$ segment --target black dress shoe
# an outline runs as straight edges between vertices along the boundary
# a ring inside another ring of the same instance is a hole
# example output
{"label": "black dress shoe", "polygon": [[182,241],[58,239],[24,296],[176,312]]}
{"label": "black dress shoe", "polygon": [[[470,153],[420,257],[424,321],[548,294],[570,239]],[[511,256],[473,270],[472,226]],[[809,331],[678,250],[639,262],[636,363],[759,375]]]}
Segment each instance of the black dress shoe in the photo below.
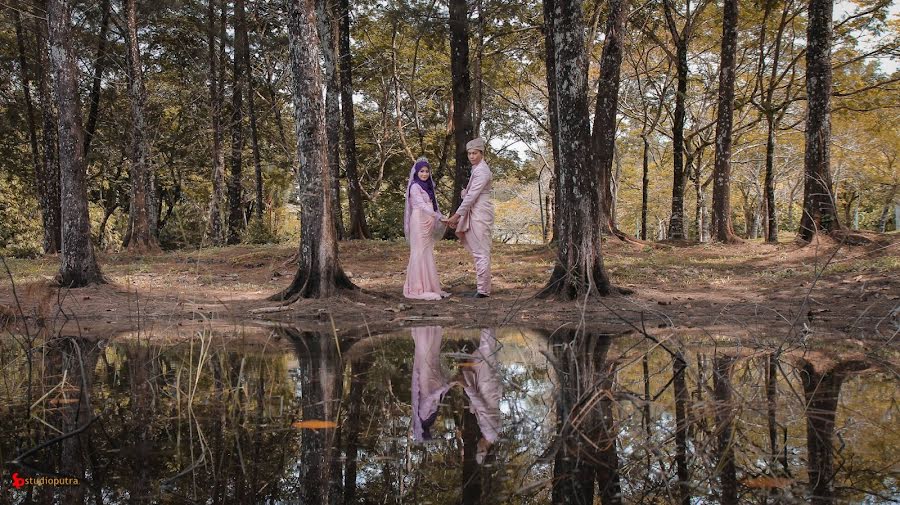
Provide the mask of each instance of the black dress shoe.
{"label": "black dress shoe", "polygon": [[474,292],[476,293],[470,293],[465,296],[468,298],[489,298],[489,295],[484,294],[479,292]]}

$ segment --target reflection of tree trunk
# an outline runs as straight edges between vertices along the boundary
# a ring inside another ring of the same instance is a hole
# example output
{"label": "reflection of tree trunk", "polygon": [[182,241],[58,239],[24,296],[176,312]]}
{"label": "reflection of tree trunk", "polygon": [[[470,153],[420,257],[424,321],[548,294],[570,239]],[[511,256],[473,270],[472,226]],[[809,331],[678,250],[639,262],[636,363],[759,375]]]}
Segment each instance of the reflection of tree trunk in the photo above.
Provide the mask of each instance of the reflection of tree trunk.
{"label": "reflection of tree trunk", "polygon": [[686,384],[685,372],[687,365],[682,354],[678,351],[674,359],[674,380],[676,427],[675,435],[676,447],[676,461],[678,480],[679,503],[683,505],[690,505],[690,494],[689,475],[687,461],[687,437],[688,427],[687,412],[689,400],[689,394]]}
{"label": "reflection of tree trunk", "polygon": [[[65,372],[67,383],[78,389],[73,398],[78,402],[65,403],[57,410],[58,422],[51,421],[65,434],[80,428],[90,421],[92,414],[91,395],[94,379],[94,372],[102,350],[99,344],[80,337],[61,337],[48,342],[47,361],[49,387],[56,386]],[[60,443],[58,457],[58,472],[68,476],[84,479],[87,474],[86,470],[90,463],[86,446],[89,442],[87,432],[65,439]],[[59,491],[63,503],[81,503],[85,501],[85,485],[78,486],[66,486]]]}
{"label": "reflection of tree trunk", "polygon": [[143,500],[152,494],[150,470],[153,466],[149,463],[153,447],[149,429],[151,412],[150,406],[152,402],[152,387],[149,379],[154,376],[152,365],[150,348],[147,344],[139,342],[125,347],[128,361],[131,415],[131,424],[128,428],[130,440],[134,441],[134,446],[129,448],[133,456],[129,458],[131,475],[136,486],[128,490],[135,500]]}
{"label": "reflection of tree trunk", "polygon": [[811,363],[806,363],[803,370],[802,378],[807,407],[806,413],[807,429],[807,467],[809,478],[809,489],[812,505],[835,504],[835,496],[833,488],[834,468],[834,459],[832,443],[838,399],[844,376],[837,368],[824,372],[817,371]]}
{"label": "reflection of tree trunk", "polygon": [[468,407],[468,402],[465,403],[462,413],[463,460],[462,465],[462,504],[467,505],[481,504],[482,492],[482,478],[483,470],[476,460],[477,446],[481,433],[475,416]]}
{"label": "reflection of tree trunk", "polygon": [[344,487],[344,503],[349,504],[355,503],[358,457],[359,438],[361,427],[362,404],[363,394],[368,379],[367,375],[372,363],[371,357],[368,356],[352,364],[350,386],[347,411],[347,420],[345,432],[345,444],[346,449],[345,456]]}
{"label": "reflection of tree trunk", "polygon": [[[288,329],[286,332],[294,344],[294,348],[299,364],[301,391],[300,403],[302,420],[336,420],[337,408],[341,396],[342,376],[340,372],[340,361],[337,357],[334,341],[318,333],[297,331]],[[336,429],[304,429],[301,434],[300,461],[301,502],[323,504],[340,502],[342,497],[335,494],[335,481],[341,476],[334,474],[335,442]]]}
{"label": "reflection of tree trunk", "polygon": [[[768,355],[767,360],[766,383],[767,413],[767,420],[769,436],[771,456],[772,460],[771,465],[774,470],[776,460],[778,460],[778,441],[777,420],[776,416],[777,408],[777,380],[778,360],[774,355]],[[787,444],[785,443],[783,447],[783,452],[781,462],[783,474],[789,475],[789,470],[787,456]],[[786,437],[786,427],[785,429],[785,439]]]}
{"label": "reflection of tree trunk", "polygon": [[621,497],[615,432],[613,428],[612,409],[612,392],[615,364],[607,362],[607,355],[610,344],[609,336],[587,333],[576,336],[575,331],[567,331],[553,347],[558,366],[559,385],[557,403],[557,419],[558,447],[554,463],[552,499],[554,504],[593,504],[595,479],[598,484],[603,504],[620,503]]}
{"label": "reflection of tree trunk", "polygon": [[736,474],[733,439],[734,433],[734,410],[731,380],[731,374],[734,357],[715,356],[713,378],[714,385],[716,429],[718,436],[718,457],[717,472],[719,476],[721,488],[721,504],[726,505],[734,505],[738,503]]}

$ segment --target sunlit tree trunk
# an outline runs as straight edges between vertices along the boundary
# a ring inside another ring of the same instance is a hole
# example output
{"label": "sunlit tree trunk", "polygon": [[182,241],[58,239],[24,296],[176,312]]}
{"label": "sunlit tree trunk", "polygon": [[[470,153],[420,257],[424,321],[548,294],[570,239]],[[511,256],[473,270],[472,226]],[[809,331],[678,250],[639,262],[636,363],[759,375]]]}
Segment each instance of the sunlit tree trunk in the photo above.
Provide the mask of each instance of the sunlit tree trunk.
{"label": "sunlit tree trunk", "polygon": [[331,194],[335,229],[337,240],[343,239],[344,231],[341,208],[340,163],[340,134],[341,126],[340,103],[340,75],[338,67],[338,41],[339,37],[337,19],[335,14],[334,5],[335,0],[316,0],[318,29],[324,58],[326,93],[325,105],[326,115],[326,134],[328,142],[328,162],[331,175],[332,190]]}
{"label": "sunlit tree trunk", "polygon": [[95,257],[91,237],[86,187],[86,166],[83,148],[83,135],[80,104],[77,91],[78,79],[71,34],[71,7],[68,0],[49,0],[47,4],[48,10],[50,57],[53,69],[53,79],[59,116],[58,127],[62,212],[62,254],[58,279],[61,285],[71,287],[80,287],[95,283],[105,283]]}
{"label": "sunlit tree trunk", "polygon": [[130,177],[131,191],[128,233],[124,240],[125,247],[134,251],[158,250],[157,233],[157,210],[153,168],[145,118],[146,90],[144,84],[139,43],[137,39],[137,0],[126,0],[128,56],[128,84],[131,113]]}
{"label": "sunlit tree trunk", "polygon": [[325,113],[322,94],[323,81],[320,65],[320,47],[315,20],[315,0],[292,0],[289,6],[289,37],[297,149],[300,167],[297,178],[301,210],[301,238],[298,258],[299,268],[290,286],[271,298],[279,300],[293,300],[299,298],[324,298],[336,294],[337,290],[355,288],[339,264],[337,242],[333,227],[330,172],[327,160],[327,139],[325,133]]}
{"label": "sunlit tree trunk", "polygon": [[834,231],[840,229],[834,197],[830,163],[832,70],[831,56],[833,0],[810,0],[807,33],[806,73],[807,105],[805,144],[805,163],[804,201],[799,233],[800,240],[810,241],[816,233]]}
{"label": "sunlit tree trunk", "polygon": [[556,264],[549,280],[539,296],[570,300],[588,293],[606,295],[610,293],[611,287],[603,264],[599,224],[602,214],[598,197],[599,191],[590,143],[590,127],[587,98],[585,34],[580,0],[569,2],[544,0],[552,5],[552,39],[557,93],[556,102],[559,121],[558,130],[552,131],[553,141],[558,145],[560,160],[557,168],[560,199],[566,204],[559,206],[559,213],[555,215],[558,250]]}
{"label": "sunlit tree trunk", "polygon": [[713,183],[712,235],[715,241],[730,243],[737,240],[732,227],[730,195],[731,188],[730,184],[735,75],[737,46],[738,0],[724,0],[723,27],[720,60],[718,102]]}

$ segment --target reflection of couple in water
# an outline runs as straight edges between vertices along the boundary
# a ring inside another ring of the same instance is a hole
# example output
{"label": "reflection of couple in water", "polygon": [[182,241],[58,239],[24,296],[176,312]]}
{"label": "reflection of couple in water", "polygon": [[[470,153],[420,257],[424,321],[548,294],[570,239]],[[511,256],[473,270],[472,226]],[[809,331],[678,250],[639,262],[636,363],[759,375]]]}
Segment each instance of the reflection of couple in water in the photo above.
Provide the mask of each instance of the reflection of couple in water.
{"label": "reflection of couple in water", "polygon": [[423,442],[431,439],[431,429],[437,418],[438,411],[444,395],[455,385],[461,386],[469,400],[470,411],[475,415],[481,435],[477,448],[476,460],[481,464],[490,447],[497,441],[501,426],[500,409],[501,385],[498,370],[497,354],[499,347],[494,329],[482,329],[478,348],[470,354],[460,372],[453,380],[448,381],[441,366],[440,354],[442,337],[442,329],[438,327],[411,328],[415,348],[412,379],[413,436],[416,442]]}

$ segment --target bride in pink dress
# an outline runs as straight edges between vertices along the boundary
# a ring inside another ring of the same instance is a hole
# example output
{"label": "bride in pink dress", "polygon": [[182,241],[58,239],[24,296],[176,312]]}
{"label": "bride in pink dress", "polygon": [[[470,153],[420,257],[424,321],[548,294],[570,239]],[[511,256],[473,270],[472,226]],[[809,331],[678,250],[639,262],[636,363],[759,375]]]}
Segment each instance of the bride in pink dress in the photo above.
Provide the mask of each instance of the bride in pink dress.
{"label": "bride in pink dress", "polygon": [[425,300],[439,300],[450,295],[441,289],[433,251],[436,239],[442,236],[447,226],[442,222],[447,218],[440,213],[435,194],[428,161],[421,157],[414,165],[411,171],[406,193],[406,201],[404,217],[404,233],[410,246],[410,255],[403,292],[406,298]]}

